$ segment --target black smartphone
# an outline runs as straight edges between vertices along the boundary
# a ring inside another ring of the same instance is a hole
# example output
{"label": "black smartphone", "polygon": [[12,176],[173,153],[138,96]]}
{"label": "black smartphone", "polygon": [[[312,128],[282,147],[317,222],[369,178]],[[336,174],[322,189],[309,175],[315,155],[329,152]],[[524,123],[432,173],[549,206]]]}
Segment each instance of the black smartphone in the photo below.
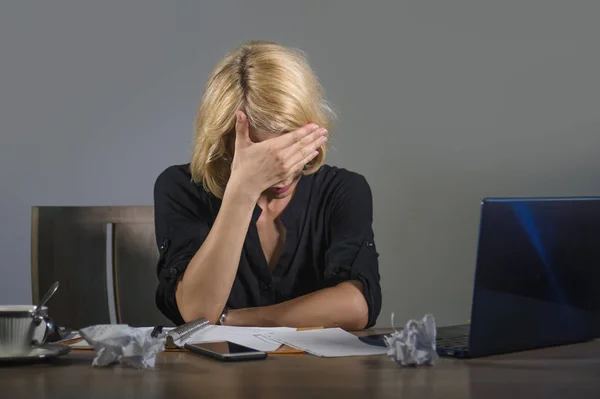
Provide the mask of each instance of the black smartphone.
{"label": "black smartphone", "polygon": [[267,358],[267,352],[260,351],[228,341],[219,341],[217,342],[195,343],[187,343],[183,346],[192,352],[219,360],[224,361],[236,361],[259,360]]}
{"label": "black smartphone", "polygon": [[387,347],[384,337],[386,336],[390,336],[390,334],[374,334],[376,335],[372,335],[361,337],[359,337],[359,340],[366,343],[371,345],[383,347]]}

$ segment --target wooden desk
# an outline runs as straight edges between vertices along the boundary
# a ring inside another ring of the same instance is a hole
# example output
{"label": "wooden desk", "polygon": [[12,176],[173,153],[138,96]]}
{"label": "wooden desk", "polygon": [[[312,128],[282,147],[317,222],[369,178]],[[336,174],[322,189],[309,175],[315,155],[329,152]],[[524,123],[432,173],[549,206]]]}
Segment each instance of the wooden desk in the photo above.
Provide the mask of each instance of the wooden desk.
{"label": "wooden desk", "polygon": [[272,355],[265,361],[230,363],[222,363],[185,352],[160,353],[155,370],[140,371],[121,367],[103,368],[91,368],[91,362],[95,353],[91,351],[75,351],[50,363],[0,367],[0,398],[96,398],[100,399],[125,398],[217,398],[360,398],[487,398],[600,398],[600,341],[587,343],[471,360],[442,359],[436,366],[423,368],[401,368],[385,356],[326,359],[305,355]]}

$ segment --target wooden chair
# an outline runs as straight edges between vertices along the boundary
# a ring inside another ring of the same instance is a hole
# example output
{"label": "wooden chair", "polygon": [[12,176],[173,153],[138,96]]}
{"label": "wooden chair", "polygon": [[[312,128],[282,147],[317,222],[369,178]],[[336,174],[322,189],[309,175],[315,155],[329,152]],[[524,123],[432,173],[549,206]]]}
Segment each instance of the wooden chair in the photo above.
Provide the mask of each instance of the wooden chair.
{"label": "wooden chair", "polygon": [[32,207],[31,266],[33,304],[37,302],[54,281],[60,281],[60,287],[49,303],[49,313],[57,325],[78,329],[89,325],[119,323],[135,326],[172,325],[155,306],[154,296],[157,283],[156,272],[158,253],[155,240],[153,206],[93,207]]}

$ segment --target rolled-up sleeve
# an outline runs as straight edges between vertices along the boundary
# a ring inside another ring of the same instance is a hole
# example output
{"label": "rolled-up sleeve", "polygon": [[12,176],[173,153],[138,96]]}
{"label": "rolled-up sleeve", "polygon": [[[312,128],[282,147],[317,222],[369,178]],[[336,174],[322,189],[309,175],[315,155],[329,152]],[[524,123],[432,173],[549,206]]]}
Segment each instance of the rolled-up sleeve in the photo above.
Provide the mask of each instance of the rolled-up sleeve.
{"label": "rolled-up sleeve", "polygon": [[361,281],[364,287],[364,294],[369,310],[367,328],[374,326],[381,309],[382,299],[378,261],[378,255],[374,240],[374,233],[372,227],[373,214],[372,195],[370,188],[365,178],[358,174],[348,172],[335,191],[332,198],[328,237],[329,245],[326,252],[325,267],[325,286],[334,286],[344,281],[355,280]]}
{"label": "rolled-up sleeve", "polygon": [[177,170],[172,167],[163,172],[157,179],[154,188],[155,235],[159,253],[157,269],[158,284],[155,297],[156,305],[163,314],[177,325],[183,324],[184,321],[179,311],[175,297],[175,292],[177,284],[191,260],[204,241],[210,229],[202,210],[203,204],[198,203],[196,196],[190,194],[191,190],[198,190],[189,180],[185,181]]}

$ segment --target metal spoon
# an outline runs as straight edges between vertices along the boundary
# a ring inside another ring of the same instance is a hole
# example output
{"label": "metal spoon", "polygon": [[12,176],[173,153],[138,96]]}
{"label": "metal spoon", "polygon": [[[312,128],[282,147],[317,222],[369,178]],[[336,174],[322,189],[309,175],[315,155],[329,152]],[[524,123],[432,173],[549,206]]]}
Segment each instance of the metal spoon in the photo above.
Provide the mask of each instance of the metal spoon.
{"label": "metal spoon", "polygon": [[57,290],[59,286],[59,282],[57,280],[50,288],[43,297],[42,299],[35,309],[36,314],[39,310],[40,312],[42,308],[49,300],[54,294]]}

